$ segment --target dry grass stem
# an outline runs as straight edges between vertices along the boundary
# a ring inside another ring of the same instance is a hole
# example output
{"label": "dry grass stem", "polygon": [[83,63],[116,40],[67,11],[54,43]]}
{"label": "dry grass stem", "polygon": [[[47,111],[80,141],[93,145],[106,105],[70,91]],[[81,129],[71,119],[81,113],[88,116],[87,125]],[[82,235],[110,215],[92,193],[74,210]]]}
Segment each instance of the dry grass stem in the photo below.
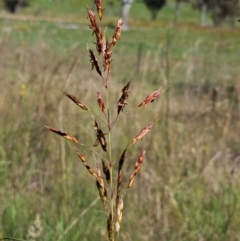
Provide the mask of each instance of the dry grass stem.
{"label": "dry grass stem", "polygon": [[57,241],[61,241],[66,234],[68,234],[68,233],[77,223],[94,205],[99,201],[99,197],[97,197],[86,209],[82,211],[76,219],[74,219],[68,227],[61,235],[57,240]]}

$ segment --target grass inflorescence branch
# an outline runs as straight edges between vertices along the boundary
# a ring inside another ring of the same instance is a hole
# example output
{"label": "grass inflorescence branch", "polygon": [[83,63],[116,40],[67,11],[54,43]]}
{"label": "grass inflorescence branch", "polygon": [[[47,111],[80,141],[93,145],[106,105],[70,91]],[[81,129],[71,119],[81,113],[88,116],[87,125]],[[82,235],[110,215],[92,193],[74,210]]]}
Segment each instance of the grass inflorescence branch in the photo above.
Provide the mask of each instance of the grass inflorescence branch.
{"label": "grass inflorescence branch", "polygon": [[[96,40],[92,43],[87,45],[92,70],[96,72],[103,82],[103,86],[106,93],[102,95],[94,83],[96,94],[96,98],[98,106],[100,112],[99,116],[91,111],[86,105],[81,103],[76,96],[63,91],[63,94],[83,110],[87,111],[90,114],[93,121],[93,129],[96,139],[93,148],[100,147],[96,152],[90,147],[88,147],[94,154],[98,152],[100,159],[101,166],[95,163],[95,167],[91,167],[90,160],[86,160],[84,155],[78,147],[74,146],[76,154],[91,175],[95,180],[99,196],[102,202],[104,210],[107,214],[107,222],[108,240],[114,241],[116,233],[119,234],[122,222],[124,203],[124,196],[126,192],[133,184],[142,164],[146,154],[146,148],[141,151],[136,161],[131,174],[128,179],[128,184],[124,189],[122,186],[122,180],[124,173],[123,165],[127,158],[128,149],[134,145],[138,141],[143,139],[146,135],[154,127],[154,122],[148,124],[129,142],[121,153],[117,155],[118,159],[113,159],[112,148],[112,142],[113,142],[111,133],[118,128],[118,121],[120,114],[124,117],[124,108],[128,105],[127,101],[129,97],[131,80],[126,83],[121,90],[119,99],[112,105],[109,100],[109,75],[113,58],[113,52],[115,47],[121,36],[121,29],[124,22],[120,18],[117,23],[111,39],[109,40],[102,29],[101,20],[104,15],[103,8],[101,0],[94,0],[97,13],[97,18],[94,12],[87,7],[87,15],[90,23],[89,27],[93,32]],[[143,100],[137,107],[145,107],[160,96],[162,90],[156,90],[146,96]],[[43,126],[50,131],[67,139],[76,144],[87,147],[87,145],[80,144],[76,138],[66,133],[45,125]],[[116,108],[116,116],[112,118],[110,112],[110,108]],[[95,45],[96,49],[89,47]],[[104,117],[100,118],[101,113]],[[116,167],[116,172],[113,171]],[[104,126],[103,130],[101,125]]]}

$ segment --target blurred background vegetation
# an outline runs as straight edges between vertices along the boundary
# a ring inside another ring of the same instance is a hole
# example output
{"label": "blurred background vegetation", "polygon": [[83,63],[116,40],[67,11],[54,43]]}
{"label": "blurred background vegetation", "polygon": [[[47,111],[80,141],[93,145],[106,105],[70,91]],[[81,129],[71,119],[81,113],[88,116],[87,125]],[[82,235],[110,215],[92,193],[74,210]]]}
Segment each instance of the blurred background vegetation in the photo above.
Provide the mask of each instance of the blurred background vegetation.
{"label": "blurred background vegetation", "polygon": [[[129,151],[123,172],[123,180],[126,184],[140,151],[148,145],[146,158],[134,183],[132,189],[125,197],[122,228],[118,240],[136,241],[145,240],[167,241],[174,240],[208,240],[235,241],[240,240],[239,168],[240,142],[239,102],[240,82],[239,55],[239,42],[238,3],[228,0],[228,4],[234,3],[234,11],[228,12],[215,23],[213,11],[217,11],[217,20],[221,12],[213,1],[167,1],[154,18],[145,1],[134,0],[131,6],[128,19],[129,30],[123,32],[120,40],[114,50],[112,68],[110,77],[111,93],[110,101],[114,106],[120,96],[122,87],[131,79],[130,96],[125,111],[130,110],[142,101],[145,96],[154,90],[167,88],[158,99],[143,109],[139,109],[123,114],[112,137],[115,156],[120,154],[128,141],[157,116],[161,117],[150,134]],[[44,129],[41,123],[55,127],[73,135],[89,146],[94,145],[95,139],[91,116],[66,99],[60,89],[73,94],[93,109],[98,111],[93,80],[101,91],[101,81],[96,73],[92,72],[86,45],[93,42],[92,34],[88,26],[86,6],[93,7],[91,0],[30,0],[21,2],[25,7],[18,6],[14,11],[5,6],[7,1],[1,1],[0,26],[0,67],[1,73],[0,94],[0,237],[12,237],[28,240],[82,240],[107,240],[106,227],[106,216],[102,208],[94,181],[79,161],[70,144]],[[111,37],[121,11],[121,1],[103,1],[105,13],[102,23],[106,28],[106,33]],[[82,148],[83,152],[91,167],[98,163],[88,148]]]}

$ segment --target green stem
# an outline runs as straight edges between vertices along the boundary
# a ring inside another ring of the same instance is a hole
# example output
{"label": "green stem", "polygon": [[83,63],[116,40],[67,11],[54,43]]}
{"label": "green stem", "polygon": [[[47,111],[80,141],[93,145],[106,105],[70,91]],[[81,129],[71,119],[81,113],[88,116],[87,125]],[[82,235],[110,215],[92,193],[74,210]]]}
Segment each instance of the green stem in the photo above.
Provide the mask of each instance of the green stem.
{"label": "green stem", "polygon": [[[112,219],[112,223],[113,225],[114,215],[114,207],[113,190],[113,174],[112,153],[111,136],[110,119],[109,101],[109,90],[108,85],[106,89],[107,93],[107,109],[108,113],[107,114],[108,132],[108,147],[109,145],[108,152],[109,161],[110,175],[110,188],[111,192],[110,201],[110,210]],[[110,237],[112,237],[110,241],[114,241],[114,231],[113,231],[113,235]],[[111,228],[113,229],[113,227]]]}

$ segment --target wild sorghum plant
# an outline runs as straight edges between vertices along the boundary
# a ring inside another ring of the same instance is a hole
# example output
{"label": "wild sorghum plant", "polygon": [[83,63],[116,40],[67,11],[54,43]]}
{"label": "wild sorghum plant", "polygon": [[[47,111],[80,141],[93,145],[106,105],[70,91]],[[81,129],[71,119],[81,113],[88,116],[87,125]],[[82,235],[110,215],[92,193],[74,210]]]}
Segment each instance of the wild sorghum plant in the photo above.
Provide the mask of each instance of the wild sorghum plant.
{"label": "wild sorghum plant", "polygon": [[[140,130],[132,140],[127,143],[121,153],[112,153],[112,145],[116,140],[111,138],[113,132],[115,128],[119,128],[118,121],[120,115],[124,115],[124,108],[128,105],[127,100],[130,95],[130,90],[131,80],[128,81],[119,93],[119,97],[114,103],[115,107],[112,107],[109,98],[110,80],[109,75],[113,58],[113,52],[115,47],[121,36],[121,30],[123,23],[121,19],[118,20],[117,25],[110,40],[106,35],[101,24],[101,20],[103,16],[103,8],[101,0],[94,0],[97,12],[96,16],[87,6],[87,13],[90,23],[89,27],[93,32],[95,38],[95,42],[87,45],[92,70],[96,71],[102,83],[106,98],[104,99],[94,83],[96,90],[96,104],[98,104],[100,114],[95,112],[73,95],[65,92],[63,92],[66,96],[84,111],[89,112],[93,122],[93,126],[92,130],[96,137],[96,142],[92,145],[100,150],[96,151],[90,148],[93,152],[98,154],[102,168],[98,165],[93,168],[86,159],[81,148],[74,146],[76,154],[83,164],[87,169],[92,177],[95,179],[100,198],[108,217],[107,222],[108,239],[114,241],[115,232],[119,234],[122,218],[124,203],[123,196],[124,198],[123,190],[127,190],[131,187],[135,178],[139,171],[141,164],[143,163],[146,152],[146,147],[141,151],[131,174],[128,179],[128,183],[125,189],[122,185],[123,165],[127,156],[128,149],[132,147],[137,142],[143,139],[146,134],[153,128],[154,122],[147,125]],[[86,146],[78,141],[75,137],[59,130],[45,125],[45,128],[73,142],[81,147]],[[144,107],[160,96],[161,90],[156,90],[149,94],[145,98],[136,108]],[[111,117],[110,108],[116,108],[115,116]],[[95,44],[96,49],[92,48]],[[104,174],[101,174],[101,169]],[[103,130],[101,126],[105,127]]]}

